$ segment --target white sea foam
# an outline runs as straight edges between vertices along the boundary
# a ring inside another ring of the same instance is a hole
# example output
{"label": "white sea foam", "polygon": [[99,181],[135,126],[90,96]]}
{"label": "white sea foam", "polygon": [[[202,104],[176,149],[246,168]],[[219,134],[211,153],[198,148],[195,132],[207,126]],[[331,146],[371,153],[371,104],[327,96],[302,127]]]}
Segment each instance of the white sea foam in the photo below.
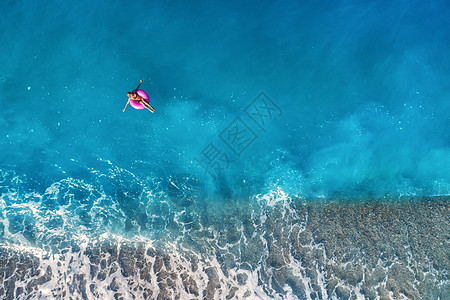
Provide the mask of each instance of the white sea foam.
{"label": "white sea foam", "polygon": [[[43,193],[21,191],[21,178],[10,176],[18,184],[10,184],[0,198],[1,222],[3,229],[1,247],[16,253],[28,253],[38,258],[40,275],[21,278],[15,287],[25,287],[50,270],[36,297],[51,297],[62,294],[100,299],[113,297],[118,292],[126,299],[142,299],[151,291],[153,299],[159,295],[186,298],[198,295],[222,299],[228,295],[237,299],[312,299],[316,297],[337,299],[338,292],[347,292],[362,300],[367,276],[377,268],[382,269],[385,276],[372,289],[387,290],[389,275],[395,261],[379,260],[377,266],[370,266],[357,259],[365,253],[343,262],[333,255],[328,256],[324,244],[316,241],[307,228],[309,212],[280,187],[255,196],[249,201],[238,204],[210,202],[200,210],[201,201],[185,207],[175,205],[159,183],[150,178],[142,180],[129,171],[111,168],[106,182],[104,175],[98,175],[101,184],[68,178],[52,183]],[[408,272],[417,276],[411,249],[406,247],[407,256],[401,266]],[[362,277],[354,279],[355,285],[331,272],[337,269],[351,273],[362,272]],[[440,274],[432,269],[420,276],[435,278]],[[112,183],[118,192],[112,198],[107,185]],[[124,180],[131,180],[131,188],[125,189]],[[329,289],[331,279],[335,281],[335,288]],[[421,283],[414,281],[414,287]],[[30,225],[34,228],[30,235]]]}

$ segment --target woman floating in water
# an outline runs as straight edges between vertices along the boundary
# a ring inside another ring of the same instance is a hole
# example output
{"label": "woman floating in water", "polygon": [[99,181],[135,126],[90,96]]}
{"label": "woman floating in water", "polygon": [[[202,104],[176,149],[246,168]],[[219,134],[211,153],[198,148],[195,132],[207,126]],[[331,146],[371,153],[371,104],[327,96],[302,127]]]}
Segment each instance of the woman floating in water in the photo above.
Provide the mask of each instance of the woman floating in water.
{"label": "woman floating in water", "polygon": [[140,83],[136,89],[132,92],[128,92],[127,94],[128,98],[128,102],[127,102],[125,107],[123,110],[124,113],[127,107],[130,102],[133,107],[137,109],[141,109],[146,108],[153,113],[155,112],[155,109],[148,103],[149,99],[148,94],[144,91],[139,89],[142,83],[142,80],[140,80]]}

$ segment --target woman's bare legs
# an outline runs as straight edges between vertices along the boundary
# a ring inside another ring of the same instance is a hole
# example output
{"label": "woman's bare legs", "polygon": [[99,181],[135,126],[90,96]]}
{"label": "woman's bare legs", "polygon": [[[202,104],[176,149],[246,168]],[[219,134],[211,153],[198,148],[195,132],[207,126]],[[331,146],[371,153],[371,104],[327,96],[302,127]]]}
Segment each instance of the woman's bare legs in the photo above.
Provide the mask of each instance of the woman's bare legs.
{"label": "woman's bare legs", "polygon": [[138,102],[146,108],[153,113],[155,112],[155,110],[150,104],[145,101],[142,100]]}
{"label": "woman's bare legs", "polygon": [[144,103],[144,106],[153,113],[155,112],[155,109],[150,105],[146,102],[144,100],[145,105]]}

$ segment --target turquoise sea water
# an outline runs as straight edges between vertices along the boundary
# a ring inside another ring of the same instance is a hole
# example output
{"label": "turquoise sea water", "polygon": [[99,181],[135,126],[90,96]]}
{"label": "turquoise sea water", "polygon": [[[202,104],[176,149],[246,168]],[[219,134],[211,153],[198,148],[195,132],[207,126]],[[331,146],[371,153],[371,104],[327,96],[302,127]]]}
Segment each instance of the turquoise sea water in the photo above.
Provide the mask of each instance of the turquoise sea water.
{"label": "turquoise sea water", "polygon": [[[191,251],[207,264],[221,266],[220,281],[238,288],[238,299],[241,286],[248,288],[248,297],[339,298],[337,290],[325,291],[316,277],[307,284],[309,275],[300,270],[305,288],[277,286],[259,268],[258,262],[268,258],[243,257],[239,242],[247,245],[246,226],[257,229],[255,235],[272,230],[265,218],[278,205],[293,218],[290,224],[279,224],[280,228],[300,226],[304,217],[295,210],[296,200],[314,203],[336,198],[343,205],[350,201],[370,202],[375,199],[450,195],[450,189],[450,18],[450,5],[445,1],[318,1],[170,2],[134,1],[127,3],[103,0],[60,3],[56,1],[5,1],[0,4],[0,209],[1,247],[19,247],[24,254],[31,251],[54,268],[47,288],[56,295],[57,269],[68,274],[68,265],[81,275],[85,270],[66,263],[59,269],[39,251],[85,253],[70,246],[108,240],[136,239],[158,249],[171,249],[173,257]],[[123,113],[127,93],[137,86],[141,78],[156,113],[129,108]],[[111,292],[104,281],[91,279],[98,290],[70,291],[82,298],[101,298]],[[236,277],[239,271],[250,279],[243,285]],[[234,260],[215,255],[225,248]],[[193,277],[200,291],[203,276]],[[155,285],[151,287],[154,298],[162,288]],[[125,281],[122,277],[122,295],[127,298]],[[295,269],[295,256],[289,266]],[[30,282],[25,275],[24,286]]]}

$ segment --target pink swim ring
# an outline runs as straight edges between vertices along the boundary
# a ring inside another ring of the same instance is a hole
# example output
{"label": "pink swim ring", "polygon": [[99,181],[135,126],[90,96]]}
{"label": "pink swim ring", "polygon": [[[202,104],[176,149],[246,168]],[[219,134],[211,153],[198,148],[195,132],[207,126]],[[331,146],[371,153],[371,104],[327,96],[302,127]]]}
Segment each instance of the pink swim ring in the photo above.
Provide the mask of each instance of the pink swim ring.
{"label": "pink swim ring", "polygon": [[[136,91],[137,95],[141,96],[148,104],[149,102],[149,97],[147,93],[144,91],[139,89]],[[138,109],[144,109],[145,107],[141,104],[134,100],[130,100],[130,104],[133,108]]]}

